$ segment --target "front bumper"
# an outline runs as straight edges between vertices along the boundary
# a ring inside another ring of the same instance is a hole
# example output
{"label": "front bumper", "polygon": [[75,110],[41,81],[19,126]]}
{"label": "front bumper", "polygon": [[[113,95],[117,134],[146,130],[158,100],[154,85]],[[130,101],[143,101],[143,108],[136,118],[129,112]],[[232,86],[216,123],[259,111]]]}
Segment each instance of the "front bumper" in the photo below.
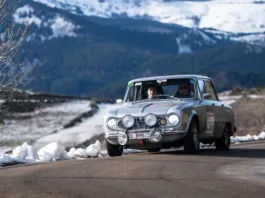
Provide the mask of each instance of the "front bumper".
{"label": "front bumper", "polygon": [[[160,131],[162,135],[162,139],[158,142],[156,143],[166,143],[173,142],[177,141],[181,139],[185,136],[186,132],[185,130],[179,130],[174,128],[168,129],[164,129],[157,128],[153,129],[140,129],[132,130],[122,131],[126,133],[128,138],[126,145],[130,145],[141,144],[142,142],[143,141],[148,144],[154,144],[151,140],[147,138],[145,139],[129,139],[129,135],[128,135],[130,132],[137,133],[146,132],[151,133],[152,130]],[[109,132],[105,133],[107,141],[108,141],[112,144],[117,145],[119,145],[118,138],[118,133],[121,132],[121,131],[114,131],[116,132],[111,131],[111,133]]]}

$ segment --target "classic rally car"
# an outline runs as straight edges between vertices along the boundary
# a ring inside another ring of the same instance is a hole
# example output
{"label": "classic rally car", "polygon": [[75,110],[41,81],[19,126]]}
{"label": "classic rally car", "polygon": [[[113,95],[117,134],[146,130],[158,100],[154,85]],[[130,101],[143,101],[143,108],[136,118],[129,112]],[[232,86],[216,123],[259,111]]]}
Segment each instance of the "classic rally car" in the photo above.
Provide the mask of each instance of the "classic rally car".
{"label": "classic rally car", "polygon": [[185,153],[190,154],[198,153],[200,149],[200,143],[209,144],[215,143],[216,149],[223,150],[229,150],[230,144],[230,138],[236,131],[234,113],[232,107],[220,101],[219,100],[212,80],[206,76],[194,75],[172,75],[166,76],[149,77],[131,80],[128,84],[124,99],[118,107],[107,112],[104,118],[104,128],[106,140],[106,146],[109,156],[122,156],[124,148],[128,148],[146,150],[149,152],[157,152],[161,149],[184,147]]}

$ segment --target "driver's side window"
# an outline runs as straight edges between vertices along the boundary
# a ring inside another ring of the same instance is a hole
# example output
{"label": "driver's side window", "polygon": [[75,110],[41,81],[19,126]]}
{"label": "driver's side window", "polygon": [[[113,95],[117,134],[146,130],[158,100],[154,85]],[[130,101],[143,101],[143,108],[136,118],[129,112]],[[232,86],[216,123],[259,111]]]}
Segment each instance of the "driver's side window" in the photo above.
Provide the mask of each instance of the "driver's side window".
{"label": "driver's side window", "polygon": [[217,100],[217,98],[213,85],[211,81],[207,80],[205,80],[205,84],[206,92],[211,94],[211,98],[209,99],[213,100]]}

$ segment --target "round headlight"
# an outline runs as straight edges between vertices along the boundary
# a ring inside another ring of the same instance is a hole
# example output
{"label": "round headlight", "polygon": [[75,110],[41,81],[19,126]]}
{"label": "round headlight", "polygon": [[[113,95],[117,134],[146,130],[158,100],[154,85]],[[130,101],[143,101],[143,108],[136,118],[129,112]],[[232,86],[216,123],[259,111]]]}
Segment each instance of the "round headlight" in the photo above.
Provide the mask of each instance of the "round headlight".
{"label": "round headlight", "polygon": [[176,115],[171,115],[168,117],[168,121],[170,125],[174,126],[178,125],[180,120],[178,116]]}
{"label": "round headlight", "polygon": [[157,122],[157,117],[153,114],[147,114],[144,119],[146,124],[150,127],[154,126]]}
{"label": "round headlight", "polygon": [[117,125],[117,120],[118,119],[112,118],[108,120],[107,125],[111,130],[119,130],[118,123]]}
{"label": "round headlight", "polygon": [[162,136],[161,132],[157,131],[152,131],[149,135],[149,137],[150,141],[156,143],[161,141],[162,137]]}
{"label": "round headlight", "polygon": [[130,115],[126,115],[122,120],[122,124],[127,128],[131,128],[134,124],[134,118]]}
{"label": "round headlight", "polygon": [[127,135],[125,134],[127,133],[121,132],[118,134],[118,141],[120,145],[125,145],[127,143],[128,139]]}

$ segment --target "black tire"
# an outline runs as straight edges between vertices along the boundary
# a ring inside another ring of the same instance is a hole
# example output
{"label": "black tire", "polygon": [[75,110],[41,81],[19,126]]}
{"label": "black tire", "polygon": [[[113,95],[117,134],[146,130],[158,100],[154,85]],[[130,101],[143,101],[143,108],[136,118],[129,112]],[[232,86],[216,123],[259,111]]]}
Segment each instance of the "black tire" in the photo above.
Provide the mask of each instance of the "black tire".
{"label": "black tire", "polygon": [[222,150],[226,151],[224,150],[228,151],[230,148],[230,144],[231,144],[230,140],[230,136],[231,132],[229,128],[229,125],[226,124],[224,128],[223,134],[221,138],[216,140],[215,143],[216,150]]}
{"label": "black tire", "polygon": [[158,152],[162,149],[160,148],[151,148],[147,150],[149,153]]}
{"label": "black tire", "polygon": [[110,143],[107,141],[106,142],[106,149],[109,156],[113,157],[117,156],[121,156],[123,153],[123,146],[119,145],[114,145]]}
{"label": "black tire", "polygon": [[188,154],[195,154],[199,153],[200,147],[199,132],[197,120],[193,119],[190,124],[188,131],[185,137],[184,138],[184,143],[183,148],[184,146],[184,152]]}

